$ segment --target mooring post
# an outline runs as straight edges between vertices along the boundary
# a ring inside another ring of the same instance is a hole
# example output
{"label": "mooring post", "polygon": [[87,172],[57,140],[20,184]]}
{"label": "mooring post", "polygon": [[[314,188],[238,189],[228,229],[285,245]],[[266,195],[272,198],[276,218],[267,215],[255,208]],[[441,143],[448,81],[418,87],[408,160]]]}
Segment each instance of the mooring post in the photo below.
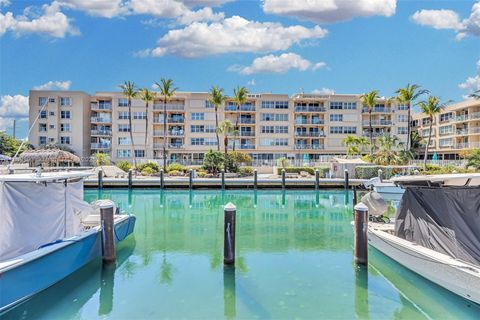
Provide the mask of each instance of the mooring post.
{"label": "mooring post", "polygon": [[319,171],[317,168],[315,171],[315,190],[317,191],[319,188]]}
{"label": "mooring post", "polygon": [[222,169],[221,172],[221,184],[222,190],[225,190],[225,169]]}
{"label": "mooring post", "polygon": [[164,188],[164,171],[162,168],[160,171],[160,189],[163,190]]}
{"label": "mooring post", "polygon": [[368,208],[364,203],[360,203],[354,206],[354,262],[360,264],[367,265],[368,261],[368,241],[367,237],[368,225]]}
{"label": "mooring post", "polygon": [[257,190],[258,176],[258,174],[257,169],[254,169],[254,189]]}
{"label": "mooring post", "polygon": [[348,169],[345,169],[344,174],[345,181],[344,182],[344,186],[345,190],[348,190],[349,188],[349,174]]}
{"label": "mooring post", "polygon": [[189,169],[189,189],[191,190],[193,186],[193,170],[191,169]]}
{"label": "mooring post", "polygon": [[128,189],[132,189],[132,169],[129,169],[128,174]]}
{"label": "mooring post", "polygon": [[282,183],[282,190],[285,190],[285,178],[286,174],[285,173],[285,169],[282,169],[281,173]]}
{"label": "mooring post", "polygon": [[114,235],[114,203],[110,200],[99,200],[98,205],[100,209],[100,215],[102,231],[102,258],[104,263],[110,263],[115,262],[116,258],[115,246]]}
{"label": "mooring post", "polygon": [[383,172],[380,168],[378,171],[378,177],[381,183],[382,181],[383,183],[383,179],[382,174]]}
{"label": "mooring post", "polygon": [[224,208],[224,264],[230,265],[235,263],[235,242],[236,220],[236,207],[233,203],[228,203]]}
{"label": "mooring post", "polygon": [[354,205],[354,208],[357,203],[357,187],[355,185],[351,188],[353,188],[353,207]]}
{"label": "mooring post", "polygon": [[104,170],[100,169],[98,171],[98,187],[99,189],[103,189],[103,171]]}

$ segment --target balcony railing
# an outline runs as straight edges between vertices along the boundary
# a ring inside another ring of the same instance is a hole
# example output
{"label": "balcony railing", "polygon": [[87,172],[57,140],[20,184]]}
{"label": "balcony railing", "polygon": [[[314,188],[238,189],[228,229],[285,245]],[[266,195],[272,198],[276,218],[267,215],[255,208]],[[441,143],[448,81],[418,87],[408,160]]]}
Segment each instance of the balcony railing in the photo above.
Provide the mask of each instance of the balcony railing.
{"label": "balcony railing", "polygon": [[103,103],[101,104],[95,103],[91,103],[91,110],[112,110],[112,106],[111,104],[107,104]]}
{"label": "balcony railing", "polygon": [[111,148],[111,144],[107,143],[91,143],[91,149],[109,149]]}
{"label": "balcony railing", "polygon": [[313,125],[324,124],[324,119],[317,119],[313,120],[303,119],[295,119],[295,124],[300,125]]}
{"label": "balcony railing", "polygon": [[110,130],[91,130],[91,135],[95,135],[110,136],[112,135],[112,131]]}
{"label": "balcony railing", "polygon": [[[373,132],[372,135],[372,137],[377,137],[390,134],[391,133],[385,132]],[[370,132],[364,132],[363,131],[362,136],[366,137],[370,137]]]}
{"label": "balcony railing", "polygon": [[154,143],[153,146],[154,149],[162,149],[163,147],[163,143]]}
{"label": "balcony railing", "polygon": [[255,145],[251,144],[241,144],[240,147],[240,149],[255,149]]}
{"label": "balcony railing", "polygon": [[326,111],[325,107],[321,107],[305,106],[295,106],[295,112],[324,112]]}
{"label": "balcony railing", "polygon": [[[392,109],[391,108],[387,108],[383,107],[385,108],[374,108],[372,109],[372,113],[391,113]],[[364,113],[368,113],[368,108],[362,108],[362,112]]]}
{"label": "balcony railing", "polygon": [[467,142],[463,143],[457,143],[455,146],[456,149],[460,149],[475,148],[480,148],[480,142]]}
{"label": "balcony railing", "polygon": [[242,132],[241,130],[240,135],[241,136],[247,136],[245,137],[255,136],[255,132],[244,131]]}
{"label": "balcony railing", "polygon": [[175,136],[182,136],[184,135],[184,131],[182,130],[170,130],[169,132],[168,130],[168,135]]}
{"label": "balcony railing", "polygon": [[323,132],[295,132],[295,136],[302,137],[325,137],[325,133]]}
{"label": "balcony railing", "polygon": [[186,118],[167,118],[167,122],[170,123],[184,123],[185,119]]}
{"label": "balcony railing", "polygon": [[243,124],[255,124],[255,119],[244,118],[240,118],[240,123]]}
{"label": "balcony railing", "polygon": [[[256,110],[254,105],[241,105],[240,107],[240,111],[254,111]],[[225,107],[226,112],[227,111],[237,111],[237,106],[236,106],[229,105]]]}
{"label": "balcony railing", "polygon": [[168,148],[173,149],[184,149],[185,147],[185,145],[184,144],[180,144],[176,143],[174,144],[170,144],[169,143]]}
{"label": "balcony railing", "polygon": [[100,123],[111,123],[112,121],[112,119],[111,118],[97,117],[91,117],[91,122]]}
{"label": "balcony railing", "polygon": [[[167,102],[166,106],[166,110],[184,110],[185,106],[182,104],[168,104]],[[156,110],[163,110],[164,108],[164,104],[162,103],[157,103],[153,105],[153,109]]]}
{"label": "balcony railing", "polygon": [[157,117],[153,119],[153,123],[156,124],[163,124],[164,120],[165,119],[161,117]]}
{"label": "balcony railing", "polygon": [[324,145],[320,144],[295,144],[295,146],[294,146],[296,150],[307,150],[305,149],[314,150],[320,150],[324,149]]}
{"label": "balcony railing", "polygon": [[[371,126],[381,126],[392,125],[392,121],[390,120],[372,120],[371,124],[373,125]],[[369,126],[370,124],[369,120],[366,120],[362,121],[363,126]]]}

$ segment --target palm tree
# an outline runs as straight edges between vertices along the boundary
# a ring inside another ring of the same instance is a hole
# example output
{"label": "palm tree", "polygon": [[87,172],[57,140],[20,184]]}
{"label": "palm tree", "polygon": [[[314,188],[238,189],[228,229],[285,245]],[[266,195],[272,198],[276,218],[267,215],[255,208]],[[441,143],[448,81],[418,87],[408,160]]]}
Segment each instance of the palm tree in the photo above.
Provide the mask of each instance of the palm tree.
{"label": "palm tree", "polygon": [[131,104],[131,100],[137,96],[138,92],[134,83],[134,82],[129,81],[125,81],[124,84],[119,86],[122,90],[124,95],[128,100],[129,124],[129,128],[131,143],[132,148],[131,149],[134,162],[134,169],[135,171],[137,167],[135,151],[134,146],[133,134],[132,119]]}
{"label": "palm tree", "polygon": [[424,171],[426,171],[426,168],[428,152],[431,140],[433,123],[435,115],[439,114],[445,106],[445,103],[440,103],[438,96],[429,96],[427,100],[422,102],[418,103],[420,109],[429,119],[429,135],[427,143],[425,147],[424,162]]}
{"label": "palm tree", "polygon": [[473,167],[477,170],[480,170],[480,149],[475,149],[471,154],[467,156],[467,159],[466,168]]}
{"label": "palm tree", "polygon": [[347,147],[347,155],[352,156],[357,155],[361,155],[362,151],[366,145],[369,145],[369,140],[364,137],[357,136],[353,135],[348,135],[347,137],[342,140],[343,144]]}
{"label": "palm tree", "polygon": [[148,112],[149,102],[150,102],[154,101],[155,97],[155,93],[146,88],[139,90],[140,96],[140,97],[145,103],[146,108],[145,129],[145,147],[147,147],[148,135]]}
{"label": "palm tree", "polygon": [[248,90],[243,85],[242,87],[238,86],[238,87],[234,89],[234,95],[233,100],[237,107],[237,114],[236,118],[235,127],[234,127],[236,132],[234,137],[233,146],[233,151],[235,151],[235,145],[238,132],[239,128],[238,126],[240,115],[240,113],[239,113],[241,105],[246,103],[247,101]]}
{"label": "palm tree", "polygon": [[477,99],[477,100],[480,99],[480,90],[476,90],[476,91],[469,95],[470,98]]}
{"label": "palm tree", "polygon": [[[226,97],[223,93],[223,89],[216,86],[213,86],[211,89],[209,98],[209,102],[214,106],[215,110],[215,119],[216,127],[217,129],[219,125],[218,120],[218,108],[222,105],[223,105],[226,99]],[[217,151],[220,151],[220,144],[219,135],[216,129],[217,149]]]}
{"label": "palm tree", "polygon": [[378,90],[374,90],[364,94],[360,97],[362,104],[367,106],[368,107],[369,119],[369,126],[370,150],[370,154],[372,154],[373,150],[373,138],[372,117],[372,112],[377,100],[379,99]]}
{"label": "palm tree", "polygon": [[177,89],[173,85],[173,79],[168,79],[162,78],[161,83],[155,82],[156,86],[160,89],[160,94],[163,98],[164,105],[163,112],[163,167],[165,173],[166,171],[166,152],[167,120],[166,107],[167,103],[175,93]]}
{"label": "palm tree", "polygon": [[224,139],[224,151],[225,157],[227,157],[228,149],[228,143],[229,139],[228,136],[231,135],[235,135],[237,131],[233,125],[232,124],[230,120],[223,120],[219,125],[216,130],[216,133],[219,134],[223,135]]}
{"label": "palm tree", "polygon": [[397,101],[401,103],[405,104],[408,113],[407,114],[408,123],[407,126],[407,141],[406,145],[405,150],[409,150],[411,143],[411,104],[423,94],[428,94],[430,91],[422,89],[419,85],[413,84],[407,84],[406,88],[401,88],[396,91],[397,97]]}
{"label": "palm tree", "polygon": [[371,156],[373,163],[380,165],[396,165],[401,164],[405,161],[405,157],[397,150],[403,148],[403,144],[397,136],[392,136],[388,135],[383,136],[378,139],[378,150]]}

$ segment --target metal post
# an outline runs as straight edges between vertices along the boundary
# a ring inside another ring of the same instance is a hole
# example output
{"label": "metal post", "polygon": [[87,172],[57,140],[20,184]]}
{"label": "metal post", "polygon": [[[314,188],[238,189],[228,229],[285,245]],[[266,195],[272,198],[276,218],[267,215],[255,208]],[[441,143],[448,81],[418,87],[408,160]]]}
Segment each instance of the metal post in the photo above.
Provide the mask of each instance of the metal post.
{"label": "metal post", "polygon": [[257,169],[254,169],[254,189],[257,190],[258,178],[258,174]]}
{"label": "metal post", "polygon": [[224,264],[228,265],[235,263],[235,242],[236,220],[236,207],[233,203],[228,203],[224,208]]}
{"label": "metal post", "polygon": [[319,188],[319,171],[317,168],[315,171],[315,190],[317,191]]}
{"label": "metal post", "polygon": [[281,173],[282,183],[282,190],[285,190],[285,169],[282,169]]}
{"label": "metal post", "polygon": [[191,190],[193,186],[193,171],[191,168],[189,171],[189,189]]}
{"label": "metal post", "polygon": [[357,203],[357,188],[354,184],[353,189],[353,207],[354,205],[354,208]]}
{"label": "metal post", "polygon": [[102,258],[104,263],[110,263],[115,262],[116,258],[115,246],[114,235],[114,203],[110,200],[101,200],[97,202],[100,209],[100,215],[102,231]]}
{"label": "metal post", "polygon": [[221,185],[223,191],[225,188],[225,171],[223,168],[221,171]]}
{"label": "metal post", "polygon": [[367,237],[368,223],[368,208],[364,203],[360,203],[354,206],[354,262],[360,264],[367,265],[368,261],[368,241]]}
{"label": "metal post", "polygon": [[103,189],[103,171],[104,170],[100,169],[98,171],[98,187],[99,189]]}
{"label": "metal post", "polygon": [[344,186],[345,190],[348,190],[349,188],[349,174],[348,169],[345,169],[344,174],[345,181],[344,182]]}
{"label": "metal post", "polygon": [[129,169],[128,174],[128,189],[132,189],[132,169]]}
{"label": "metal post", "polygon": [[160,171],[160,187],[162,191],[164,188],[164,171],[162,168]]}
{"label": "metal post", "polygon": [[378,171],[378,177],[381,183],[382,182],[383,182],[382,174],[383,172],[380,168]]}

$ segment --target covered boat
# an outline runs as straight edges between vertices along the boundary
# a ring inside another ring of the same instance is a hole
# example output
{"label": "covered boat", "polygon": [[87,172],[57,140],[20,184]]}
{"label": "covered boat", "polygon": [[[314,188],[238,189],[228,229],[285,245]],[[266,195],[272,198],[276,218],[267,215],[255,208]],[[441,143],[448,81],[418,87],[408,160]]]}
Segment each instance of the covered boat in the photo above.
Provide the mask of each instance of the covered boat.
{"label": "covered boat", "polygon": [[[92,173],[86,172],[72,172],[42,173],[38,172],[33,174],[0,175],[0,313],[61,280],[94,259],[102,256],[100,208],[94,204],[90,205],[83,200],[83,179]],[[115,214],[114,219],[115,241],[121,241],[134,231],[135,216],[127,214]]]}
{"label": "covered boat", "polygon": [[394,220],[390,223],[369,223],[368,234],[369,244],[406,267],[435,283],[467,299],[480,304],[480,174],[458,174],[454,175],[444,175],[399,177],[391,180],[405,190]]}

